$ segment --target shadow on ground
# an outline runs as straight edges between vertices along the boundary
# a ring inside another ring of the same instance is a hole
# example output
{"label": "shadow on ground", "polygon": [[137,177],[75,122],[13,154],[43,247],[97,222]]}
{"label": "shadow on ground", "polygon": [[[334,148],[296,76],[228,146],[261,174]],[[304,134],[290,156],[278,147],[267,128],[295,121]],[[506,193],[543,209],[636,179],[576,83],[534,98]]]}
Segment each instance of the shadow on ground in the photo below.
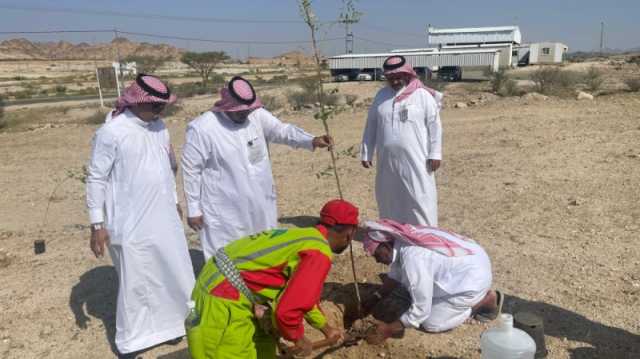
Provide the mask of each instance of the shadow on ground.
{"label": "shadow on ground", "polygon": [[570,340],[590,344],[592,348],[584,347],[571,350],[571,357],[576,359],[597,358],[640,358],[640,335],[618,328],[609,326],[593,321],[578,313],[547,303],[527,300],[513,296],[506,295],[504,311],[510,313],[525,311],[533,313],[543,318],[545,335],[562,339],[566,338]]}
{"label": "shadow on ground", "polygon": [[69,305],[75,317],[76,325],[82,329],[86,329],[89,321],[96,319],[102,321],[105,331],[106,339],[109,343],[113,354],[118,354],[115,344],[115,324],[117,292],[118,281],[116,272],[113,266],[101,266],[92,269],[81,275],[78,282],[72,289],[69,301]]}
{"label": "shadow on ground", "polygon": [[[119,355],[115,343],[115,336],[116,328],[115,324],[117,295],[118,291],[118,278],[114,266],[101,266],[92,269],[81,275],[77,284],[72,288],[69,301],[70,308],[74,315],[76,324],[80,329],[87,329],[87,323],[93,319],[97,319],[102,321],[105,331],[106,340],[108,341],[111,349],[114,354]],[[197,277],[204,264],[204,257],[202,251],[195,249],[190,249],[189,253],[192,261],[194,273]],[[190,356],[178,356],[174,358],[187,358]],[[169,356],[165,358],[173,358],[175,357]]]}
{"label": "shadow on ground", "polygon": [[[514,296],[506,295],[503,311],[507,313],[516,313],[522,311],[530,312],[543,317],[544,323],[545,335],[561,339],[566,338],[570,340],[585,343],[592,347],[583,347],[570,350],[570,357],[576,359],[617,358],[623,359],[640,358],[640,335],[618,328],[609,326],[593,321],[578,313],[544,302],[530,301]],[[345,327],[349,327],[353,321],[348,314],[353,313],[356,307],[355,293],[353,284],[346,284],[330,282],[325,284],[322,299],[345,307]],[[376,284],[362,284],[359,286],[362,297],[365,298],[381,287]]]}
{"label": "shadow on ground", "polygon": [[161,359],[190,359],[191,357],[189,352],[187,348],[180,350],[179,350],[175,352],[167,354],[160,355],[156,358]]}

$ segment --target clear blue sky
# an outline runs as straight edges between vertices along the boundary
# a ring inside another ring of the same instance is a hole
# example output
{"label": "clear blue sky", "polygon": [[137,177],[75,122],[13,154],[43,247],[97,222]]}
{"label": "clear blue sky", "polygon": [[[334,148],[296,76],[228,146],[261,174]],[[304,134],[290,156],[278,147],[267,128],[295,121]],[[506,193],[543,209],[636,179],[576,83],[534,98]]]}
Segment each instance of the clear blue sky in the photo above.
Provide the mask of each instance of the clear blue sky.
{"label": "clear blue sky", "polygon": [[[559,41],[568,44],[571,51],[597,49],[599,45],[600,22],[605,21],[606,47],[622,49],[640,47],[640,0],[539,0],[535,1],[519,0],[451,0],[447,1],[415,0],[360,0],[356,5],[364,14],[361,23],[354,25],[355,52],[368,52],[407,47],[424,47],[426,43],[426,27],[429,23],[437,27],[453,27],[519,25],[525,42],[546,41]],[[295,0],[218,0],[198,1],[138,0],[94,1],[68,0],[52,1],[32,0],[0,1],[0,31],[29,31],[71,29],[110,29],[115,27],[126,31],[151,33],[175,36],[237,41],[285,41],[308,40],[308,31],[304,24],[296,23],[300,18]],[[259,56],[271,56],[288,50],[309,49],[307,44],[268,45],[252,44],[216,44],[182,40],[161,40],[137,36],[125,35],[134,41],[166,42],[191,50],[224,50],[234,57]],[[121,17],[107,12],[123,12],[133,14],[151,14],[180,17],[262,20],[284,20],[293,22],[279,23],[238,23],[216,22],[205,19],[187,21],[175,19]],[[92,42],[110,41],[111,34],[56,34],[52,35],[21,35],[33,40],[44,41],[65,40],[75,42],[83,41]],[[341,0],[315,0],[314,6],[321,21],[331,21],[338,17],[342,4]],[[99,11],[103,14],[95,14],[7,9],[2,6]],[[324,54],[336,54],[344,52],[344,39],[321,43]],[[323,27],[321,38],[344,37],[344,29],[337,25]],[[20,35],[0,35],[0,39],[12,38]]]}

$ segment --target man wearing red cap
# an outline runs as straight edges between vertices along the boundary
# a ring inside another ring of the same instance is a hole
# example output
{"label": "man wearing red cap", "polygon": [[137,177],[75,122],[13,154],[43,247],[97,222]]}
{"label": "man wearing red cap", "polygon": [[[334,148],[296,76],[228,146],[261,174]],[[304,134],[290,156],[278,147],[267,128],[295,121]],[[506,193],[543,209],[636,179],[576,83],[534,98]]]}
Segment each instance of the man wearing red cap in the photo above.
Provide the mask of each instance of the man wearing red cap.
{"label": "man wearing red cap", "polygon": [[87,203],[91,224],[91,249],[97,257],[103,256],[107,245],[119,278],[119,286],[117,303],[115,344],[121,354],[129,354],[183,336],[185,332],[183,324],[190,292],[195,281],[182,223],[176,207],[177,199],[174,176],[169,159],[170,148],[169,133],[159,116],[166,105],[175,102],[176,96],[171,94],[170,89],[156,77],[141,74],[123,93],[117,102],[111,119],[95,133],[87,179]]}
{"label": "man wearing red cap", "polygon": [[283,123],[264,108],[250,83],[241,77],[234,77],[221,92],[221,98],[211,109],[195,119],[188,125],[182,159],[185,195],[187,202],[189,227],[200,232],[200,238],[205,258],[211,257],[215,251],[233,240],[277,226],[276,196],[268,148],[268,143],[277,143],[310,150],[331,145],[332,141],[328,136],[314,137],[296,126]]}
{"label": "man wearing red cap", "polygon": [[437,207],[437,193],[434,172],[439,168],[442,156],[441,143],[442,130],[439,113],[442,94],[424,86],[411,66],[403,56],[393,55],[384,62],[384,72],[388,85],[378,92],[369,110],[361,147],[361,155],[362,165],[366,168],[371,168],[374,154],[377,154],[376,195],[380,217],[393,219],[403,223],[436,226],[438,222]]}
{"label": "man wearing red cap", "polygon": [[[303,319],[324,333],[326,337],[338,341],[342,336],[342,331],[328,324],[318,305],[320,300],[324,282],[331,267],[333,253],[342,253],[354,237],[358,226],[358,209],[347,201],[333,199],[322,208],[318,225],[310,228],[274,229],[236,240],[219,250],[205,265],[197,280],[192,296],[201,319],[199,324],[188,331],[189,347],[193,359],[214,358],[276,358],[276,337],[281,337],[294,343],[293,353],[305,355],[311,352],[311,344],[304,332]],[[260,306],[271,308],[265,318],[261,318],[262,313],[255,309]],[[267,321],[272,327],[260,325]]]}

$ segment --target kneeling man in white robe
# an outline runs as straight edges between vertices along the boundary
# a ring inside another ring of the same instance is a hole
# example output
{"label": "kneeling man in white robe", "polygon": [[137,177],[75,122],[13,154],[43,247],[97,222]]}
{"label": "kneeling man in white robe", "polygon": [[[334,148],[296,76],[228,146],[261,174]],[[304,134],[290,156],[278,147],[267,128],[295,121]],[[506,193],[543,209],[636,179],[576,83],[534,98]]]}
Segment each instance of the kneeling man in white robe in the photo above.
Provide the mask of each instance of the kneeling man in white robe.
{"label": "kneeling man in white robe", "polygon": [[107,244],[119,281],[117,303],[115,343],[120,354],[130,354],[184,336],[184,321],[187,311],[187,305],[194,283],[194,275],[177,203],[174,174],[171,167],[169,133],[159,116],[166,105],[174,102],[176,98],[165,84],[153,76],[139,75],[118,100],[110,120],[95,133],[87,180],[87,202],[91,223],[91,249],[97,257],[103,256]]}
{"label": "kneeling man in white robe", "polygon": [[364,312],[371,312],[381,321],[367,339],[371,344],[378,344],[390,337],[402,336],[405,328],[420,329],[429,332],[441,332],[450,330],[460,325],[471,317],[482,320],[495,319],[501,310],[503,297],[500,292],[491,290],[492,278],[491,264],[488,256],[482,247],[472,240],[461,235],[434,227],[401,224],[392,220],[382,220],[374,222],[366,222],[363,243],[365,251],[370,255],[374,256],[377,262],[390,265],[390,269],[383,283],[382,289],[363,301]]}

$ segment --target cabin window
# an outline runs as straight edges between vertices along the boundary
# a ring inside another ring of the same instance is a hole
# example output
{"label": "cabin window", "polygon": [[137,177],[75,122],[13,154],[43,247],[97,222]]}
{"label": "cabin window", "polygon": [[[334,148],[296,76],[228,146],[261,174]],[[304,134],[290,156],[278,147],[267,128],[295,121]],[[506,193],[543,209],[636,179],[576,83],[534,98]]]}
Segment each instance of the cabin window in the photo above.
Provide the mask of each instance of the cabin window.
{"label": "cabin window", "polygon": [[549,55],[550,53],[550,48],[546,47],[542,49],[542,53],[545,55]]}

